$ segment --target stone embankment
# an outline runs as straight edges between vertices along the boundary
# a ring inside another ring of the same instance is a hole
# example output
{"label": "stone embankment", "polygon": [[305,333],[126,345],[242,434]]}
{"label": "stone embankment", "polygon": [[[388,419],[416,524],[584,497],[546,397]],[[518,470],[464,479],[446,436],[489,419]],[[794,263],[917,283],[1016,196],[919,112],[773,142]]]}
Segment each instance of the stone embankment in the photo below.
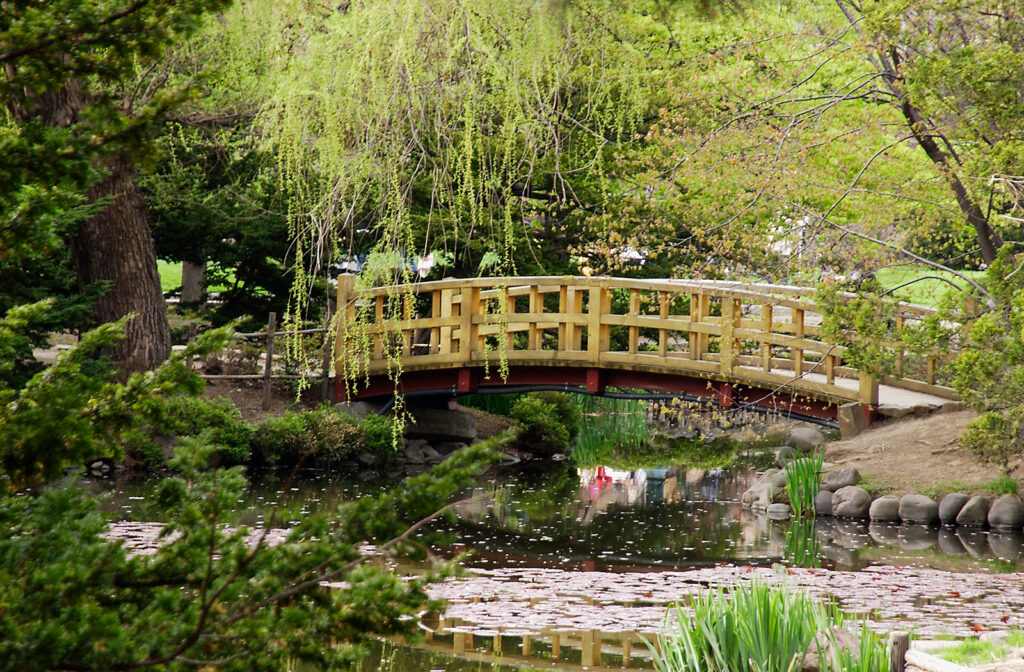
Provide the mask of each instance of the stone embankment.
{"label": "stone embankment", "polygon": [[[904,523],[914,525],[943,525],[978,529],[985,528],[1005,532],[1024,533],[1024,504],[1016,495],[1008,494],[995,498],[958,492],[947,494],[938,501],[922,494],[884,495],[877,498],[861,486],[862,478],[857,468],[848,465],[827,471],[823,475],[814,506],[816,516],[869,521],[879,523]],[[791,514],[787,490],[785,464],[803,452],[811,451],[824,444],[824,436],[815,429],[798,428],[791,431],[787,439],[789,445],[778,450],[775,457],[782,468],[768,470],[740,496],[742,503],[757,511],[764,511],[771,519],[787,519]]]}

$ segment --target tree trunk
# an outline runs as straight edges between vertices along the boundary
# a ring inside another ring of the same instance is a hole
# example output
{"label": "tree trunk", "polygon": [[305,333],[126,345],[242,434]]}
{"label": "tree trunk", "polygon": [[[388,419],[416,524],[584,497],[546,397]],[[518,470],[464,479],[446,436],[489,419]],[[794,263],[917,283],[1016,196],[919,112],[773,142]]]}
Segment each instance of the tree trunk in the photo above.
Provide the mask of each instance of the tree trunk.
{"label": "tree trunk", "polygon": [[115,356],[123,372],[150,370],[165,360],[170,352],[170,334],[155,256],[155,252],[143,198],[137,184],[137,172],[125,153],[117,153],[105,161],[103,167],[109,171],[109,176],[88,190],[87,195],[91,202],[106,196],[112,198],[106,208],[90,219],[79,224],[71,246],[81,288],[98,281],[109,281],[110,289],[94,304],[97,323],[114,321],[131,312],[137,316],[127,324],[125,337]]}
{"label": "tree trunk", "polygon": [[206,266],[204,262],[194,262],[186,260],[182,265],[182,273],[181,277],[182,287],[181,300],[183,304],[198,304],[203,300],[205,274]]}

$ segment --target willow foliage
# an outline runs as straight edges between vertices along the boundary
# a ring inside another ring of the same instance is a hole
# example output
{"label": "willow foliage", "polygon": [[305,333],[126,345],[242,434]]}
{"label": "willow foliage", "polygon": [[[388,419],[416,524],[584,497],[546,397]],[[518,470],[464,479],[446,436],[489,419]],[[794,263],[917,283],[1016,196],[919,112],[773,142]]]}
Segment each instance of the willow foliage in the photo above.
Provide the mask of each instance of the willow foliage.
{"label": "willow foliage", "polygon": [[[644,41],[643,16],[633,12],[623,21],[623,9],[599,0],[590,0],[555,9],[542,3],[518,1],[496,3],[485,0],[381,0],[356,2],[325,16],[312,15],[298,1],[264,14],[263,20],[285,22],[293,38],[275,64],[276,82],[261,117],[262,134],[273,146],[283,166],[297,253],[321,262],[331,252],[353,248],[355,231],[367,227],[378,250],[412,254],[420,244],[446,249],[462,267],[469,240],[486,240],[485,249],[476,249],[476,263],[490,250],[491,271],[513,273],[515,242],[532,216],[550,202],[583,204],[579,179],[601,180],[606,149],[633,135],[646,113],[655,79],[637,45]],[[393,276],[396,264],[380,264],[378,276]]]}

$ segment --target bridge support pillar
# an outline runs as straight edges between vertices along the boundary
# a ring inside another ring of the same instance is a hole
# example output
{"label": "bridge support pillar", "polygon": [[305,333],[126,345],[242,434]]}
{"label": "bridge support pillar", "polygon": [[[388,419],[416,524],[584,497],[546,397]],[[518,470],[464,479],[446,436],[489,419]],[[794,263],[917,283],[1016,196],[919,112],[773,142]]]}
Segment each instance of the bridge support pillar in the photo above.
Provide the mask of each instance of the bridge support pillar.
{"label": "bridge support pillar", "polygon": [[456,385],[456,390],[460,393],[466,394],[476,392],[478,388],[477,371],[474,369],[466,367],[458,370]]}
{"label": "bridge support pillar", "polygon": [[603,394],[605,390],[607,378],[606,374],[603,370],[595,368],[591,368],[586,370],[586,388],[588,392],[596,394]]}
{"label": "bridge support pillar", "polygon": [[841,438],[844,440],[856,436],[865,430],[870,420],[870,407],[856,402],[851,402],[842,405],[838,409],[837,415],[840,429]]}

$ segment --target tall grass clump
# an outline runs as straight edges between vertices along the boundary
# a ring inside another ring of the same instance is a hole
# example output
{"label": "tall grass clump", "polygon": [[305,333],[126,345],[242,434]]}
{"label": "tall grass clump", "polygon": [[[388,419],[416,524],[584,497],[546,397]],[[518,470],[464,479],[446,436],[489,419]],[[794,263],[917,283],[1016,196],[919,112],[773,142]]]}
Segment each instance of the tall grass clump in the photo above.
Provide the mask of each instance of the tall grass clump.
{"label": "tall grass clump", "polygon": [[801,669],[806,652],[814,646],[821,653],[822,668],[838,672],[889,672],[889,659],[883,642],[863,624],[860,629],[861,643],[858,651],[847,651],[829,645],[833,627],[843,627],[843,614],[800,591],[755,581],[726,590],[720,589],[698,594],[692,601],[692,614],[678,606],[668,612],[654,652],[655,668],[661,672],[793,672]]}
{"label": "tall grass clump", "polygon": [[805,513],[814,516],[814,501],[820,485],[824,455],[824,451],[816,451],[812,456],[794,459],[785,466],[786,478],[786,486],[793,514],[796,517],[802,517]]}
{"label": "tall grass clump", "polygon": [[586,422],[584,422],[574,444],[573,455],[575,463],[585,465],[606,464],[614,460],[617,453],[641,450],[649,445],[653,435],[647,413],[647,403],[642,401],[601,397],[579,397],[576,401]]}

